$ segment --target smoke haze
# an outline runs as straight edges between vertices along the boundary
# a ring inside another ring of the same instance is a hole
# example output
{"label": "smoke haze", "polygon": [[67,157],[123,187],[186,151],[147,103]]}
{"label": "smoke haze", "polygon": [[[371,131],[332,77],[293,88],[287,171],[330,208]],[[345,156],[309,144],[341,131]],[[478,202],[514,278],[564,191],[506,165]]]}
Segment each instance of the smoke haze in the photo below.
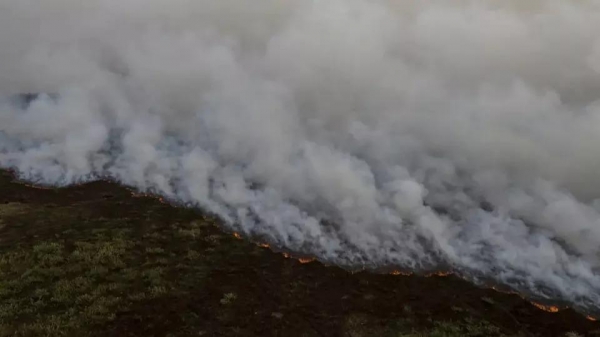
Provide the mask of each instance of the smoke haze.
{"label": "smoke haze", "polygon": [[[325,261],[349,267],[452,268],[473,281],[491,280],[542,298],[561,299],[584,311],[600,307],[600,49],[600,1],[516,1],[258,0],[0,0],[0,166],[17,169],[24,179],[58,186],[106,176],[219,214],[230,228],[263,238],[288,249],[314,255]],[[13,95],[34,92],[57,94],[40,96],[25,108],[13,104]]]}

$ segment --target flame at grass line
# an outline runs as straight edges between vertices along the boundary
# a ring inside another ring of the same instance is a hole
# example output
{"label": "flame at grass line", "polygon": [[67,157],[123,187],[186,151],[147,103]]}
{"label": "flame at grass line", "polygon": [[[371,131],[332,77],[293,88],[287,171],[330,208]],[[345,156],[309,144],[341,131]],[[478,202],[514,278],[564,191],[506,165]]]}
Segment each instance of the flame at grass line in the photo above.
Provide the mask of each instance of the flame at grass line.
{"label": "flame at grass line", "polygon": [[[516,295],[520,297],[528,302],[540,310],[552,313],[556,313],[560,311],[569,308],[567,307],[560,308],[557,306],[551,305],[547,305],[532,301],[528,299],[522,294],[512,291],[500,290],[496,287],[490,287],[490,288],[500,293]],[[457,275],[450,271],[438,271],[426,274],[425,277],[445,277],[453,275]],[[412,276],[416,273],[405,271],[393,270],[388,274],[396,276]],[[302,264],[310,263],[316,261],[316,258],[294,258]],[[258,243],[257,245],[260,247],[270,249],[270,245],[265,243]],[[293,257],[290,253],[282,252],[282,256],[287,259]],[[593,321],[597,321],[597,319],[591,316],[585,315],[586,319]],[[239,233],[233,233],[233,236],[238,239],[242,238]]]}

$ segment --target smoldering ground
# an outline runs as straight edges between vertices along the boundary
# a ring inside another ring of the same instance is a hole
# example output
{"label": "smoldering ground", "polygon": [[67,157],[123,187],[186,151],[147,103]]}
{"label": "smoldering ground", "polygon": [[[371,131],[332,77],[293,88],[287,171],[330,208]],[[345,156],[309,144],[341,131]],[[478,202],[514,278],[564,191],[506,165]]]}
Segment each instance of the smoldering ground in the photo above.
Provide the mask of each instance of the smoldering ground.
{"label": "smoldering ground", "polygon": [[[585,311],[600,307],[600,3],[596,1],[521,1],[261,0],[169,0],[0,0],[0,166],[17,169],[23,177],[40,183],[62,185],[104,176],[218,213],[230,227],[290,249],[314,255],[325,261],[352,267],[392,266],[420,270],[446,265],[470,278],[488,278],[536,296],[564,300]],[[24,107],[11,101],[18,93],[44,93]]]}

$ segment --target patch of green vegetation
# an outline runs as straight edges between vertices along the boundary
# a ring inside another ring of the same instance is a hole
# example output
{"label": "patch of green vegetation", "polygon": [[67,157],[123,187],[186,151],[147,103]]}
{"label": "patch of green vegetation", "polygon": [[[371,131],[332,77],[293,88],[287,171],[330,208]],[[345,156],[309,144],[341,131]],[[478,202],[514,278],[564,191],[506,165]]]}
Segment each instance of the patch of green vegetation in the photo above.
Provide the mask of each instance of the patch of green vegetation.
{"label": "patch of green vegetation", "polygon": [[[154,231],[143,235],[131,228],[131,223],[125,218],[93,218],[82,221],[65,207],[35,209],[16,203],[0,204],[0,225],[6,226],[6,231],[18,228],[33,230],[43,222],[61,220],[62,228],[57,236],[51,232],[34,240],[18,240],[18,244],[6,246],[0,251],[0,336],[78,336],[103,335],[99,331],[117,318],[118,314],[127,313],[135,308],[163,298],[175,298],[187,287],[200,287],[208,269],[198,261],[203,252],[195,245],[202,226],[199,221],[180,225],[167,231]],[[180,237],[179,232],[194,232],[194,236]],[[152,226],[151,222],[144,225]]]}
{"label": "patch of green vegetation", "polygon": [[25,205],[20,203],[10,202],[12,203],[0,204],[0,219],[4,217],[10,216],[27,211],[28,207]]}
{"label": "patch of green vegetation", "polygon": [[575,332],[567,332],[565,335],[565,337],[584,337],[580,334]]}
{"label": "patch of green vegetation", "polygon": [[22,213],[27,211],[27,207],[24,205],[20,203],[9,203],[5,204],[0,204],[0,230],[4,228],[6,225],[5,221],[3,219]]}
{"label": "patch of green vegetation", "polygon": [[374,327],[369,316],[360,314],[350,314],[345,320],[344,328],[345,334],[351,337],[364,337],[376,335],[381,334],[381,330]]}
{"label": "patch of green vegetation", "polygon": [[234,293],[226,293],[220,301],[221,304],[225,305],[229,305],[233,303],[237,298],[237,295]]}
{"label": "patch of green vegetation", "polygon": [[[129,268],[138,263],[135,243],[120,237],[119,233],[111,232],[111,235],[103,236],[93,241],[76,241],[70,250],[61,242],[43,242],[28,248],[22,248],[0,254],[0,324],[2,333],[6,336],[52,336],[67,335],[77,332],[84,333],[85,327],[102,324],[113,320],[117,311],[127,310],[135,301],[155,298],[165,295],[170,283],[161,277],[161,270],[156,267]],[[127,296],[133,289],[139,289],[138,280],[146,281],[144,296]]]}

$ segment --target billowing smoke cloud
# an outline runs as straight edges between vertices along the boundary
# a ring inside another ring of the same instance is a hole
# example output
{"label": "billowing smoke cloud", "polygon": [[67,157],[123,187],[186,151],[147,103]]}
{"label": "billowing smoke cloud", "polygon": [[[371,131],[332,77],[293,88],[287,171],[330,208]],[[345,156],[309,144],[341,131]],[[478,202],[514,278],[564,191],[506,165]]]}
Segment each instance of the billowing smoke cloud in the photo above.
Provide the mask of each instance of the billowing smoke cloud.
{"label": "billowing smoke cloud", "polygon": [[[566,300],[580,309],[600,308],[600,3],[596,1],[390,0],[87,0],[0,0],[0,166],[16,168],[25,178],[48,184],[66,184],[105,176],[218,213],[229,226],[295,251],[313,254],[325,261],[351,267],[453,268],[472,280],[492,280],[538,296]],[[15,93],[46,92],[26,107],[13,103]]]}

